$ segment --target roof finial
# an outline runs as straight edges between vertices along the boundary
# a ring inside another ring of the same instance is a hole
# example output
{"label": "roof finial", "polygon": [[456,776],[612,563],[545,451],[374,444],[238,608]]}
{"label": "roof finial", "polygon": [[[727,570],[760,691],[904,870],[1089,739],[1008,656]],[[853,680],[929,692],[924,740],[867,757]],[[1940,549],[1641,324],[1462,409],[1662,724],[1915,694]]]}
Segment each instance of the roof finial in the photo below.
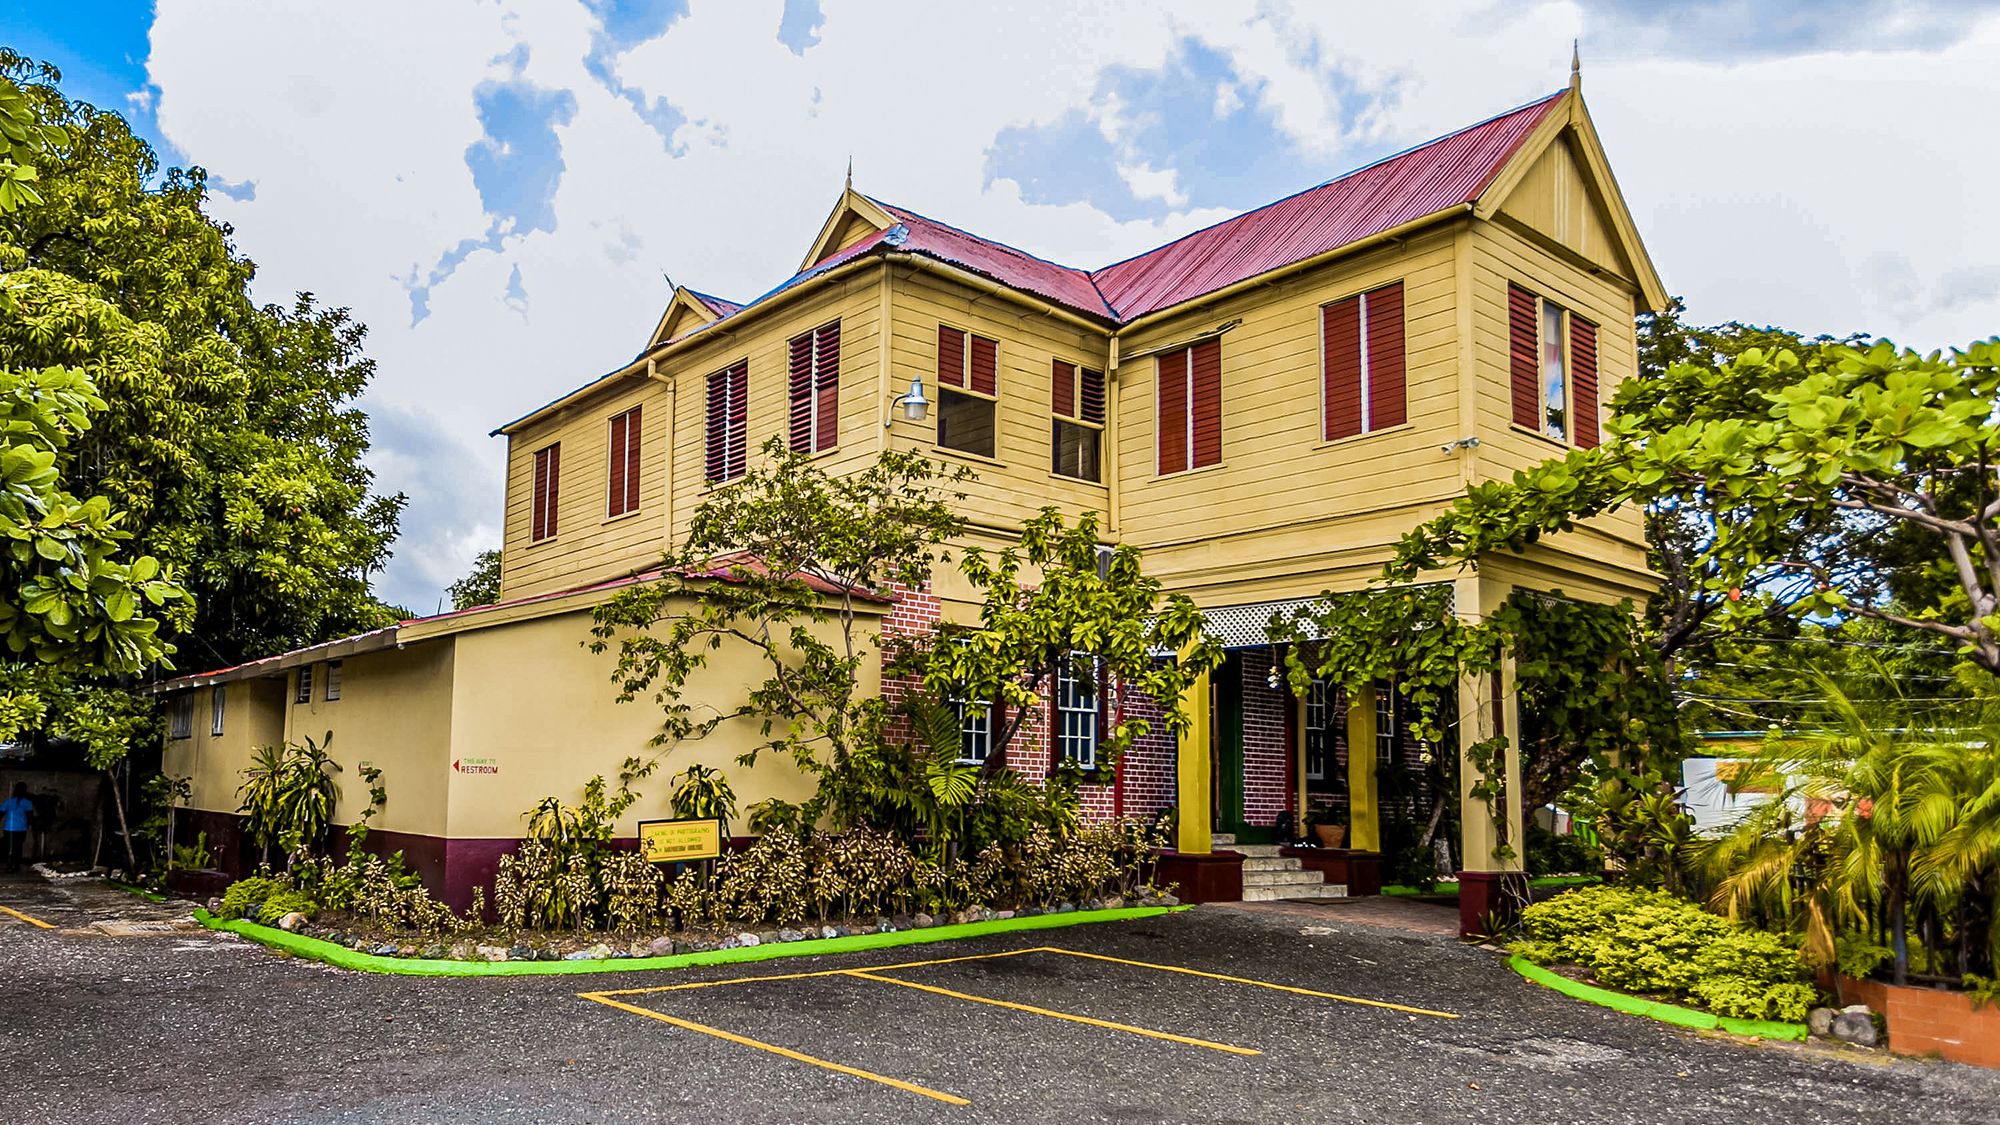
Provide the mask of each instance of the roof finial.
{"label": "roof finial", "polygon": [[1570,77],[1570,84],[1572,89],[1580,89],[1580,41],[1573,38],[1572,63]]}
{"label": "roof finial", "polygon": [[846,191],[851,192],[853,188],[853,161],[850,153],[847,165],[846,179],[845,186]]}

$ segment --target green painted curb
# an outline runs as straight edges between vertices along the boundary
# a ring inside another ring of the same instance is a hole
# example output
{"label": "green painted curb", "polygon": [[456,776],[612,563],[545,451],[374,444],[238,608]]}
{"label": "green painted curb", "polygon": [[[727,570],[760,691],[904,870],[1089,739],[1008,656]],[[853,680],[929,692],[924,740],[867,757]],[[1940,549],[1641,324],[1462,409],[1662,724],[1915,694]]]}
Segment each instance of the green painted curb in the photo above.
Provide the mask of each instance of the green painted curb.
{"label": "green painted curb", "polygon": [[1509,967],[1523,978],[1568,996],[1626,1013],[1699,1030],[1722,1030],[1736,1035],[1802,1042],[1809,1038],[1809,1029],[1803,1024],[1727,1017],[1641,998],[1576,981],[1536,965],[1517,954],[1508,960]]}
{"label": "green painted curb", "polygon": [[871,933],[654,957],[598,960],[482,962],[391,957],[359,952],[334,943],[243,920],[224,921],[199,908],[194,913],[195,919],[211,929],[234,933],[271,948],[348,970],[401,975],[481,977],[648,971],[855,952],[1015,932],[1062,928],[1075,925],[1149,918],[1190,908],[1156,906],[1046,914],[910,930]]}
{"label": "green painted curb", "polygon": [[155,903],[162,903],[168,901],[166,896],[138,886],[113,880],[105,880],[110,886]]}

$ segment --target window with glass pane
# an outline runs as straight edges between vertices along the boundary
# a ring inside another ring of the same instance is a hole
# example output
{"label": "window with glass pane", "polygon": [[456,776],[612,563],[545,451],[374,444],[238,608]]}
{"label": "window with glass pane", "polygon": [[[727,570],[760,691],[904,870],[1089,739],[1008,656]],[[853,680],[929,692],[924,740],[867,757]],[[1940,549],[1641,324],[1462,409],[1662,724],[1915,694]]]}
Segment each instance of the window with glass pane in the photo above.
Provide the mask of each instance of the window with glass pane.
{"label": "window with glass pane", "polygon": [[1062,758],[1085,768],[1095,768],[1099,735],[1098,663],[1095,659],[1072,657],[1061,662],[1057,674],[1057,750]]}
{"label": "window with glass pane", "polygon": [[984,763],[991,751],[993,706],[988,703],[976,703],[955,696],[951,701],[958,719],[961,739],[959,763]]}
{"label": "window with glass pane", "polygon": [[997,403],[994,399],[940,387],[938,407],[938,446],[986,457],[995,457]]}
{"label": "window with glass pane", "polygon": [[295,704],[306,704],[312,702],[312,697],[314,677],[312,665],[307,665],[299,668],[295,696]]}
{"label": "window with glass pane", "polygon": [[1564,324],[1565,312],[1560,306],[1543,301],[1540,340],[1543,401],[1543,431],[1551,437],[1567,440],[1569,430],[1567,412],[1567,372]]}
{"label": "window with glass pane", "polygon": [[217,684],[211,690],[211,736],[220,736],[224,734],[226,708],[225,685]]}
{"label": "window with glass pane", "polygon": [[1305,705],[1305,778],[1310,781],[1324,780],[1334,759],[1333,729],[1332,725],[1336,712],[1335,688],[1326,681],[1314,679],[1309,687]]}
{"label": "window with glass pane", "polygon": [[1054,474],[1094,482],[1100,480],[1100,458],[1101,430],[1078,423],[1058,419],[1053,422]]}
{"label": "window with glass pane", "polygon": [[1394,684],[1378,683],[1375,688],[1375,746],[1377,761],[1382,764],[1393,764],[1398,739],[1396,697]]}

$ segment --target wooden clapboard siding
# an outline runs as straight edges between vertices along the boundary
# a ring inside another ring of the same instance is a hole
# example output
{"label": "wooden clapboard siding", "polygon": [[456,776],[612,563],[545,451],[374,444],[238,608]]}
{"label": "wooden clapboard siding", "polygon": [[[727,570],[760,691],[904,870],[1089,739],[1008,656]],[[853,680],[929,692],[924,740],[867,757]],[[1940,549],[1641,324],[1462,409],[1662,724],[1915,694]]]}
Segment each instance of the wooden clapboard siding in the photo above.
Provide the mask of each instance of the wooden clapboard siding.
{"label": "wooden clapboard siding", "polygon": [[[1108,338],[936,276],[895,267],[891,353],[893,392],[906,391],[911,373],[923,372],[929,386],[936,366],[940,323],[998,341],[996,365],[997,418],[996,457],[989,459],[937,448],[935,412],[922,424],[896,418],[891,434],[897,448],[921,450],[945,463],[970,467],[979,478],[964,485],[967,519],[982,527],[1015,529],[1044,505],[1055,505],[1071,518],[1085,510],[1107,510],[1108,486],[1052,475],[1051,363],[1055,358],[1102,371],[1106,362]],[[1101,456],[1111,456],[1107,442]]]}
{"label": "wooden clapboard siding", "polygon": [[[1155,363],[1149,358],[1128,361],[1119,371],[1118,426],[1122,538],[1148,551],[1149,568],[1172,584],[1225,557],[1246,590],[1295,559],[1311,559],[1356,545],[1345,524],[1373,524],[1374,566],[1401,530],[1459,490],[1458,464],[1438,448],[1457,436],[1457,349],[1454,256],[1450,231],[1440,231],[1173,318],[1128,339],[1122,349],[1131,353],[1173,344],[1238,317],[1242,323],[1221,336],[1222,392],[1221,464],[1164,477],[1156,474]],[[1321,306],[1399,280],[1403,281],[1407,425],[1329,443],[1322,434]],[[1401,513],[1385,521],[1374,514],[1386,509]]]}
{"label": "wooden clapboard siding", "polygon": [[1571,249],[1588,261],[1629,279],[1633,267],[1621,250],[1602,201],[1580,170],[1572,142],[1564,136],[1544,150],[1501,206],[1500,215]]}

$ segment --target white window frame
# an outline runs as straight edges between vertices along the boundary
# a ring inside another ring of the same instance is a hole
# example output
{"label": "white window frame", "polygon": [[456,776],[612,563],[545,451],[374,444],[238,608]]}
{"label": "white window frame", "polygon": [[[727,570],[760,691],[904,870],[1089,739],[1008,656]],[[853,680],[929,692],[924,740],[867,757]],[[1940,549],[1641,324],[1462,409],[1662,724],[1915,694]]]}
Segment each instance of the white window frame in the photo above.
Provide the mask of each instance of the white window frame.
{"label": "white window frame", "polygon": [[343,660],[331,660],[326,663],[327,672],[324,678],[323,697],[325,701],[337,701],[342,698]]}
{"label": "white window frame", "polygon": [[314,677],[314,664],[305,664],[298,667],[293,699],[294,705],[303,705],[312,703],[312,697]]}
{"label": "white window frame", "polygon": [[[1543,436],[1566,445],[1573,445],[1576,431],[1574,401],[1574,364],[1571,349],[1570,311],[1566,307],[1537,294],[1536,334],[1536,399],[1540,416],[1538,431]],[[1547,383],[1547,363],[1553,357],[1561,367],[1562,429],[1558,433],[1551,425],[1551,403]],[[1554,356],[1550,357],[1551,341],[1547,338],[1551,313],[1555,322]]]}
{"label": "white window frame", "polygon": [[1393,682],[1379,682],[1375,685],[1374,698],[1375,722],[1375,751],[1377,763],[1381,765],[1394,765],[1395,751],[1399,736],[1397,725],[1396,690]]}
{"label": "white window frame", "polygon": [[1080,705],[1083,696],[1076,671],[1074,655],[1066,654],[1057,666],[1055,682],[1055,723],[1052,733],[1059,761],[1070,761],[1087,770],[1095,769],[1102,736],[1102,658],[1090,657],[1090,677],[1088,681],[1088,709]]}
{"label": "white window frame", "polygon": [[[221,737],[225,731],[226,704],[225,685],[217,683],[211,687],[211,737]],[[192,724],[190,715],[190,728]]]}
{"label": "white window frame", "polygon": [[[954,696],[950,701],[958,720],[960,735],[960,752],[955,761],[959,764],[983,765],[992,753],[994,706],[990,703],[976,703],[962,697]],[[975,748],[977,752],[968,752],[968,744]]]}
{"label": "white window frame", "polygon": [[[1331,735],[1331,721],[1336,709],[1336,687],[1326,680],[1316,678],[1311,681],[1304,704],[1304,720],[1305,728],[1301,742],[1303,758],[1302,771],[1307,781],[1326,781],[1329,766],[1335,761],[1333,741]],[[1316,734],[1322,742],[1318,771],[1313,770],[1312,743]]]}

